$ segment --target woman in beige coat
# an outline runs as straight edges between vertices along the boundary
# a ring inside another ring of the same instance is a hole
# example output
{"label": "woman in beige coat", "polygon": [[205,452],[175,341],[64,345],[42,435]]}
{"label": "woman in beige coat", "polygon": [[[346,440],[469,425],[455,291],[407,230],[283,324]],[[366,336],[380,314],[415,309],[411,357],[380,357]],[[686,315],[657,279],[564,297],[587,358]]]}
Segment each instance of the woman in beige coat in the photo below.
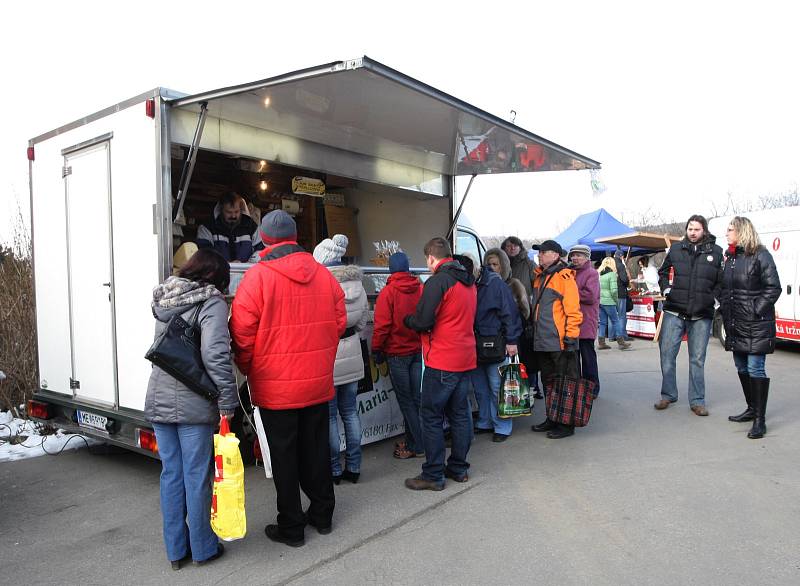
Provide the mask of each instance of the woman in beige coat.
{"label": "woman in beige coat", "polygon": [[[339,282],[345,295],[345,305],[347,312],[347,327],[339,342],[334,369],[335,396],[329,404],[330,414],[329,436],[331,457],[331,469],[334,483],[338,485],[342,478],[356,484],[360,476],[361,454],[361,429],[357,406],[357,395],[358,383],[364,376],[364,363],[361,350],[361,331],[366,327],[368,316],[368,306],[367,295],[362,283],[363,274],[360,268],[354,265],[342,265],[342,257],[347,250],[348,240],[345,235],[337,234],[331,238],[323,240],[315,249],[313,255],[316,260],[327,267]],[[341,416],[345,433],[345,467],[343,472],[340,460],[341,441],[338,427],[337,412]]]}

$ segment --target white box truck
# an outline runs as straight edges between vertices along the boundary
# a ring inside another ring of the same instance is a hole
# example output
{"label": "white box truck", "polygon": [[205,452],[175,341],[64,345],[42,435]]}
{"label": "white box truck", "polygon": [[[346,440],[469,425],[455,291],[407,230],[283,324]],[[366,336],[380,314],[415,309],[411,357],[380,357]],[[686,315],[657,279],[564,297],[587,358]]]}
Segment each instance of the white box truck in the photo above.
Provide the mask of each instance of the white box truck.
{"label": "white box truck", "polygon": [[[596,169],[597,162],[540,137],[366,57],[314,67],[247,84],[187,96],[160,87],[32,139],[28,148],[38,344],[39,384],[29,405],[30,416],[151,455],[157,452],[154,435],[142,412],[151,365],[142,356],[152,342],[154,327],[150,306],[152,288],[171,274],[174,250],[184,241],[194,239],[198,224],[208,221],[218,195],[229,189],[246,195],[256,214],[280,207],[297,214],[300,243],[310,249],[329,232],[344,231],[352,237],[347,255],[366,267],[374,256],[373,241],[396,240],[409,253],[413,266],[425,266],[420,248],[431,236],[447,234],[460,251],[470,250],[482,257],[482,244],[473,230],[454,229],[459,212],[454,205],[455,176],[494,173]],[[368,385],[359,396],[365,442],[400,433],[403,425],[386,374],[370,364]],[[373,300],[388,269],[368,268],[368,290]],[[249,266],[245,264],[232,264],[233,284]]]}
{"label": "white box truck", "polygon": [[[776,304],[776,330],[778,339],[787,341],[800,342],[800,206],[795,206],[738,214],[751,220],[763,244],[774,258],[783,290]],[[709,222],[709,231],[717,237],[717,243],[724,249],[728,248],[725,237],[727,228],[735,215],[712,218]],[[719,309],[714,320],[714,334],[724,345],[725,333]]]}

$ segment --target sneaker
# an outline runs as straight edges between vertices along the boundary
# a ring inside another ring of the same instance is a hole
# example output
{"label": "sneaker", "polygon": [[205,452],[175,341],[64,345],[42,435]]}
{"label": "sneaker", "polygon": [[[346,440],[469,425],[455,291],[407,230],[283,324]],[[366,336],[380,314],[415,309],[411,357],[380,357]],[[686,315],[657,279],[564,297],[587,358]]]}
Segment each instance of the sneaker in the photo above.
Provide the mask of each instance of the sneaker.
{"label": "sneaker", "polygon": [[444,482],[439,483],[425,479],[420,476],[412,478],[405,479],[405,486],[410,489],[419,491],[424,490],[440,491],[444,489]]}
{"label": "sneaker", "polygon": [[710,414],[709,413],[705,406],[701,405],[693,405],[690,409],[695,415],[700,416],[707,416]]}
{"label": "sneaker", "polygon": [[265,534],[272,541],[285,544],[291,547],[299,547],[303,546],[305,542],[304,537],[298,539],[294,539],[286,536],[281,533],[278,525],[274,524],[270,524],[265,527]]}
{"label": "sneaker", "polygon": [[459,483],[464,483],[468,481],[470,476],[466,473],[460,476],[455,475],[453,472],[446,468],[444,473],[445,477]]}
{"label": "sneaker", "polygon": [[195,564],[199,566],[202,566],[215,560],[221,557],[224,553],[224,547],[222,543],[217,543],[217,550],[215,554],[204,560],[196,561]]}

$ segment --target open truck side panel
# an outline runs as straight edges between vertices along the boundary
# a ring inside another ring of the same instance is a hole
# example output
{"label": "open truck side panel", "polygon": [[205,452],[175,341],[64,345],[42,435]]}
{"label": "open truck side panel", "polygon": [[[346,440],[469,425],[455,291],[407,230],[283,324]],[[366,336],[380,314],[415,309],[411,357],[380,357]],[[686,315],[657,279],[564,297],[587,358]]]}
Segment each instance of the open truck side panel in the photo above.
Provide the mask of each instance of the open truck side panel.
{"label": "open truck side panel", "polygon": [[[425,265],[420,248],[431,235],[446,234],[454,222],[455,175],[598,168],[599,164],[365,57],[295,72],[258,82],[187,96],[159,88],[29,141],[35,153],[30,167],[40,386],[33,397],[53,407],[56,424],[153,455],[155,446],[138,440],[149,427],[142,412],[151,366],[142,356],[152,342],[154,326],[150,306],[152,288],[169,275],[174,245],[172,220],[178,187],[173,172],[201,127],[198,146],[208,161],[254,160],[343,179],[339,191],[357,218],[358,249],[350,253],[366,266],[374,255],[374,240],[399,240],[417,267]],[[402,432],[401,417],[392,396],[388,376],[369,362],[366,373],[371,391],[360,397],[365,443]],[[482,256],[482,244],[473,230],[465,229],[453,233],[454,245]],[[232,289],[248,265],[232,264]],[[378,293],[382,276],[377,275],[371,293]],[[203,126],[198,125],[198,113],[207,111]]]}

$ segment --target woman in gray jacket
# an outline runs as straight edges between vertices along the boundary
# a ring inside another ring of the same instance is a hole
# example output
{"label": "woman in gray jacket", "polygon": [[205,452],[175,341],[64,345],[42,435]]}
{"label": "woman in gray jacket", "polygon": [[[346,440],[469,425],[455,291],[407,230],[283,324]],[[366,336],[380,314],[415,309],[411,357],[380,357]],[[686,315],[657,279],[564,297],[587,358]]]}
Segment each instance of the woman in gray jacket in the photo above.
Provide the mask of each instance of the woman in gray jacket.
{"label": "woman in gray jacket", "polygon": [[[327,267],[340,284],[345,295],[345,305],[347,313],[346,329],[339,342],[334,367],[335,396],[329,404],[330,415],[329,434],[332,478],[337,486],[343,478],[355,484],[359,480],[361,459],[361,429],[357,406],[358,381],[364,378],[364,364],[359,333],[366,327],[368,316],[368,304],[367,295],[362,283],[363,275],[361,269],[354,265],[342,265],[342,258],[349,244],[346,235],[336,234],[332,238],[323,240],[315,249],[313,255],[316,260]],[[340,460],[340,439],[337,414],[341,417],[345,433],[345,468],[343,472]]]}
{"label": "woman in gray jacket", "polygon": [[192,558],[199,565],[219,558],[224,551],[210,525],[212,486],[213,435],[220,418],[232,416],[238,403],[237,389],[232,366],[228,325],[228,307],[223,295],[230,282],[230,267],[220,254],[210,249],[203,249],[194,254],[179,272],[154,289],[152,307],[156,322],[156,338],[164,330],[171,317],[178,315],[189,321],[198,307],[197,322],[201,329],[201,352],[206,371],[219,392],[218,399],[213,402],[194,392],[158,367],[153,366],[148,386],[144,414],[154,427],[162,468],[160,487],[163,532],[167,554],[175,571]]}

